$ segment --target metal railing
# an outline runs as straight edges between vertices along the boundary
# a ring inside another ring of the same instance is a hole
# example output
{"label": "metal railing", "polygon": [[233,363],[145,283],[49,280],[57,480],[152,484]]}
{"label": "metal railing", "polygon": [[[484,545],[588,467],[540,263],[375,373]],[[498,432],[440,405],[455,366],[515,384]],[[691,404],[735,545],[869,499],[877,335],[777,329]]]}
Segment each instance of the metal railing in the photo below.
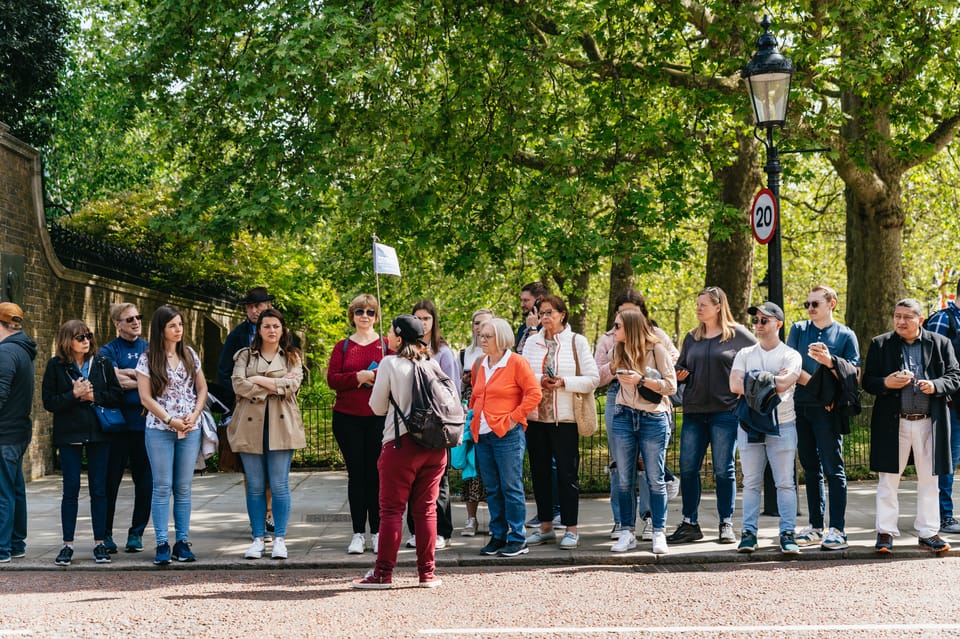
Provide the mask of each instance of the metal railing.
{"label": "metal railing", "polygon": [[[306,434],[307,447],[295,452],[293,459],[294,466],[304,468],[333,469],[344,469],[344,462],[332,431],[332,409],[330,403],[303,401],[301,407]],[[598,410],[601,426],[594,436],[580,439],[580,490],[585,493],[605,492],[609,490],[607,467],[609,460],[607,445],[606,430],[603,424],[605,397],[597,396]],[[863,479],[869,477],[870,406],[865,403],[862,413],[851,420],[851,433],[844,437],[844,456],[847,476],[852,479]],[[667,450],[667,466],[677,474],[679,471],[680,431],[682,427],[682,410],[677,409],[675,413],[677,428]],[[702,474],[705,485],[713,486],[713,473],[710,455],[706,454]],[[451,470],[451,482],[455,488],[459,485],[459,471]]]}

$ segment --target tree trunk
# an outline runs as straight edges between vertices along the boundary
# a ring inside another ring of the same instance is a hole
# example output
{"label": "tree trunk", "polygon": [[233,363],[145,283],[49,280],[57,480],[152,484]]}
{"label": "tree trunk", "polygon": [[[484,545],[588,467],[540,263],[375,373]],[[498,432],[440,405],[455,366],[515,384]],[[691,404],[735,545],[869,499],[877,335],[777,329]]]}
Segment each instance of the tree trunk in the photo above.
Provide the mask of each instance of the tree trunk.
{"label": "tree trunk", "polygon": [[758,161],[758,143],[752,135],[740,134],[735,162],[716,170],[714,177],[721,190],[721,202],[724,206],[712,222],[708,236],[705,286],[718,286],[726,292],[734,318],[744,323],[747,319],[746,310],[749,305],[752,286],[754,262],[754,242],[750,224],[750,209],[754,195],[761,182]]}
{"label": "tree trunk", "polygon": [[576,284],[574,290],[575,292],[570,294],[567,300],[568,307],[579,307],[578,311],[574,313],[570,313],[569,319],[569,323],[573,331],[581,334],[585,334],[585,328],[588,309],[588,300],[590,277],[590,273],[589,269],[585,269],[576,275]]}
{"label": "tree trunk", "polygon": [[614,256],[610,269],[609,280],[608,302],[606,320],[604,327],[606,329],[612,326],[616,313],[616,298],[624,291],[634,287],[634,271],[630,255]]}
{"label": "tree trunk", "polygon": [[[863,201],[850,187],[846,187],[846,240],[847,298],[845,322],[857,335],[861,350],[861,357],[865,357],[867,345],[873,336],[892,330],[892,318],[896,302],[906,296],[902,263],[902,235],[905,218],[900,199],[899,189],[885,190],[869,202]],[[899,184],[899,178],[888,179],[887,184]]]}

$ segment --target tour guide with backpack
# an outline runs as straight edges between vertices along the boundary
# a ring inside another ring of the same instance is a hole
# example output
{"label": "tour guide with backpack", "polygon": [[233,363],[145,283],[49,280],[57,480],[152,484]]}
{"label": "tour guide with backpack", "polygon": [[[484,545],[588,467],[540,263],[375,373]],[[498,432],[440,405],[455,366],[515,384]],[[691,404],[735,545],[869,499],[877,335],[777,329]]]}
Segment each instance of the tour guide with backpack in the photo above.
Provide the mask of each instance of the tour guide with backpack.
{"label": "tour guide with backpack", "polygon": [[462,436],[464,416],[455,392],[453,396],[458,413],[450,408],[446,392],[445,375],[427,353],[422,322],[412,315],[400,315],[393,320],[388,339],[390,348],[398,354],[384,357],[380,364],[369,402],[374,414],[385,415],[382,449],[378,463],[380,482],[380,527],[379,546],[375,566],[364,578],[352,581],[352,587],[363,589],[393,588],[392,575],[400,545],[404,511],[410,502],[417,534],[416,555],[420,587],[436,587],[441,581],[435,576],[436,506],[440,481],[446,466],[447,448],[458,444]]}

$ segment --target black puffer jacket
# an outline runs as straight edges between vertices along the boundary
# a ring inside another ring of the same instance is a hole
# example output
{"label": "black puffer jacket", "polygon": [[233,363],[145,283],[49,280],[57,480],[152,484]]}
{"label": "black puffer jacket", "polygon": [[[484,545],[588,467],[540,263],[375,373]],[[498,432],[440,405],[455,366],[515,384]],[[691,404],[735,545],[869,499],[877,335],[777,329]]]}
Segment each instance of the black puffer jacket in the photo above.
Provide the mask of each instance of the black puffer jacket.
{"label": "black puffer jacket", "polygon": [[[48,361],[42,383],[42,397],[44,408],[53,413],[53,445],[58,446],[90,442],[111,441],[112,435],[103,432],[90,402],[76,398],[73,393],[73,380],[79,376],[80,372],[75,363],[65,364],[57,358],[53,358]],[[112,364],[101,356],[95,355],[90,365],[89,378],[93,385],[95,401],[98,405],[120,407],[123,392]]]}

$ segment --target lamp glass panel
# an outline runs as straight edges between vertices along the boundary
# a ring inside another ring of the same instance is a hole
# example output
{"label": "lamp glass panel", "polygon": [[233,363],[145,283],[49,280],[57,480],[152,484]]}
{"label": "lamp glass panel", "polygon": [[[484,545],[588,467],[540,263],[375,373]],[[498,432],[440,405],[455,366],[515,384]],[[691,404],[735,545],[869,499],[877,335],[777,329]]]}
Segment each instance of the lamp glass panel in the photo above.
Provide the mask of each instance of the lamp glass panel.
{"label": "lamp glass panel", "polygon": [[747,79],[754,109],[755,123],[759,125],[775,122],[785,122],[791,75],[786,73],[772,73],[753,76]]}

